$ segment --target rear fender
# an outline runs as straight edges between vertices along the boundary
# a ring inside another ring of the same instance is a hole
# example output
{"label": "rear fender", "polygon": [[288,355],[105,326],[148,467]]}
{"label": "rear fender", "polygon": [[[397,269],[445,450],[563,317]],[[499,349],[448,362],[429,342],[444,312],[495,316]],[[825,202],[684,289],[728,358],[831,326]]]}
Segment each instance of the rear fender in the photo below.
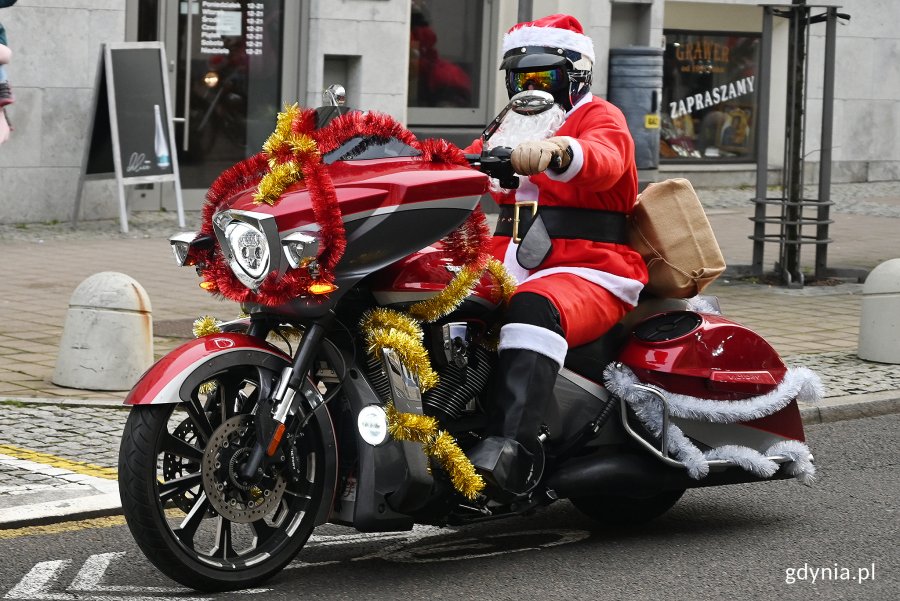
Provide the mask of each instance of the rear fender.
{"label": "rear fender", "polygon": [[[276,347],[258,338],[240,333],[217,333],[195,339],[181,345],[159,360],[144,373],[125,399],[124,404],[133,406],[172,403],[178,403],[190,398],[190,393],[213,372],[237,365],[250,365],[267,368],[277,373],[291,364],[291,358]],[[321,434],[325,457],[325,479],[322,500],[316,518],[316,525],[328,521],[334,502],[334,497],[337,487],[337,444],[333,425],[328,409],[320,407],[313,415]],[[205,364],[209,369],[199,370]]]}

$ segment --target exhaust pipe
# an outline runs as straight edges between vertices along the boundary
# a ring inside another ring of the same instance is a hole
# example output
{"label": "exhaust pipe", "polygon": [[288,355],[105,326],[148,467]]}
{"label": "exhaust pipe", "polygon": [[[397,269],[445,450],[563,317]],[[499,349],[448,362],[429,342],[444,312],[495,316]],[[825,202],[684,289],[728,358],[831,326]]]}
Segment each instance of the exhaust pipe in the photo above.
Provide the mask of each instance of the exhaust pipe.
{"label": "exhaust pipe", "polygon": [[719,471],[712,471],[705,477],[699,480],[691,479],[684,469],[666,465],[651,456],[626,451],[611,454],[603,453],[571,460],[558,467],[545,483],[562,498],[607,494],[637,498],[645,498],[656,495],[664,491],[784,479],[792,477],[782,468],[770,478],[761,478],[738,467],[732,467]]}

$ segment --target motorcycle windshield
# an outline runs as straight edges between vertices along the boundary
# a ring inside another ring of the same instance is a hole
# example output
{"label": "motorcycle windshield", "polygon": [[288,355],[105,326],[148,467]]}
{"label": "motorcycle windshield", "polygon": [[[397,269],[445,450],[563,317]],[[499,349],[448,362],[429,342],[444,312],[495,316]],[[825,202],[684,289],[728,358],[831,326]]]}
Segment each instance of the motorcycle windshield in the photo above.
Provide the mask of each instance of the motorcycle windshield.
{"label": "motorcycle windshield", "polygon": [[419,151],[395,138],[386,138],[374,136],[357,136],[349,139],[336,149],[323,156],[323,162],[329,165],[338,161],[346,161],[376,159],[420,156]]}

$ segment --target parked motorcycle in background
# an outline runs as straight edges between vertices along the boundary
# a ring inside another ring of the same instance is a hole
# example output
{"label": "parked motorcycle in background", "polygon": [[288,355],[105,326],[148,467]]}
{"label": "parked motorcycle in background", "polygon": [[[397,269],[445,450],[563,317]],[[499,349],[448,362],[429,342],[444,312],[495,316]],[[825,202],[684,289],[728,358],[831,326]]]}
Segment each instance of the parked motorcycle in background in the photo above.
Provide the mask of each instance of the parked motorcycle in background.
{"label": "parked motorcycle in background", "polygon": [[[118,472],[124,512],[133,536],[150,561],[171,578],[199,590],[229,590],[256,585],[278,572],[296,556],[316,526],[332,521],[366,532],[408,530],[415,524],[452,525],[529,512],[564,498],[596,520],[621,524],[650,520],[671,508],[688,488],[794,477],[808,482],[814,473],[796,401],[817,395],[817,378],[806,369],[788,369],[763,338],[718,314],[713,300],[647,298],[599,341],[569,351],[539,437],[544,454],[527,490],[512,498],[489,498],[463,453],[482,436],[490,403],[495,331],[513,284],[482,249],[488,235],[478,204],[492,177],[509,189],[518,185],[505,149],[468,157],[443,142],[419,142],[388,116],[325,107],[318,112],[287,109],[262,153],[225,172],[211,188],[201,231],[171,238],[177,263],[197,268],[204,288],[240,302],[248,317],[225,323],[206,323],[208,332],[170,352],[145,374],[125,400],[132,408],[122,438]],[[507,112],[537,114],[553,103],[539,92],[523,92],[515,97],[482,137],[489,139]]]}

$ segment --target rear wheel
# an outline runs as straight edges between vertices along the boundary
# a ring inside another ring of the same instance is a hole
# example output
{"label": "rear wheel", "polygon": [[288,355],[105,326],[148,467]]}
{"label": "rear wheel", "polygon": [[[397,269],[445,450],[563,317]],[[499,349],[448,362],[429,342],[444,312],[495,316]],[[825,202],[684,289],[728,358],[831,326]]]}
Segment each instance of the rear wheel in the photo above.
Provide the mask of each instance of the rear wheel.
{"label": "rear wheel", "polygon": [[631,498],[619,496],[603,495],[595,495],[571,498],[572,504],[585,515],[607,526],[638,525],[648,522],[660,516],[673,507],[686,491],[682,489],[673,491],[666,491],[647,498]]}
{"label": "rear wheel", "polygon": [[119,455],[119,485],[125,517],[136,542],[151,562],[172,579],[197,590],[220,591],[249,587],[274,575],[296,556],[312,532],[323,495],[325,454],[321,432],[313,419],[296,438],[283,444],[284,459],[248,480],[240,477],[240,469],[256,440],[252,413],[258,395],[267,394],[277,373],[273,368],[251,365],[231,366],[218,371],[204,364],[188,381],[198,383],[180,403],[134,407],[127,420]]}

